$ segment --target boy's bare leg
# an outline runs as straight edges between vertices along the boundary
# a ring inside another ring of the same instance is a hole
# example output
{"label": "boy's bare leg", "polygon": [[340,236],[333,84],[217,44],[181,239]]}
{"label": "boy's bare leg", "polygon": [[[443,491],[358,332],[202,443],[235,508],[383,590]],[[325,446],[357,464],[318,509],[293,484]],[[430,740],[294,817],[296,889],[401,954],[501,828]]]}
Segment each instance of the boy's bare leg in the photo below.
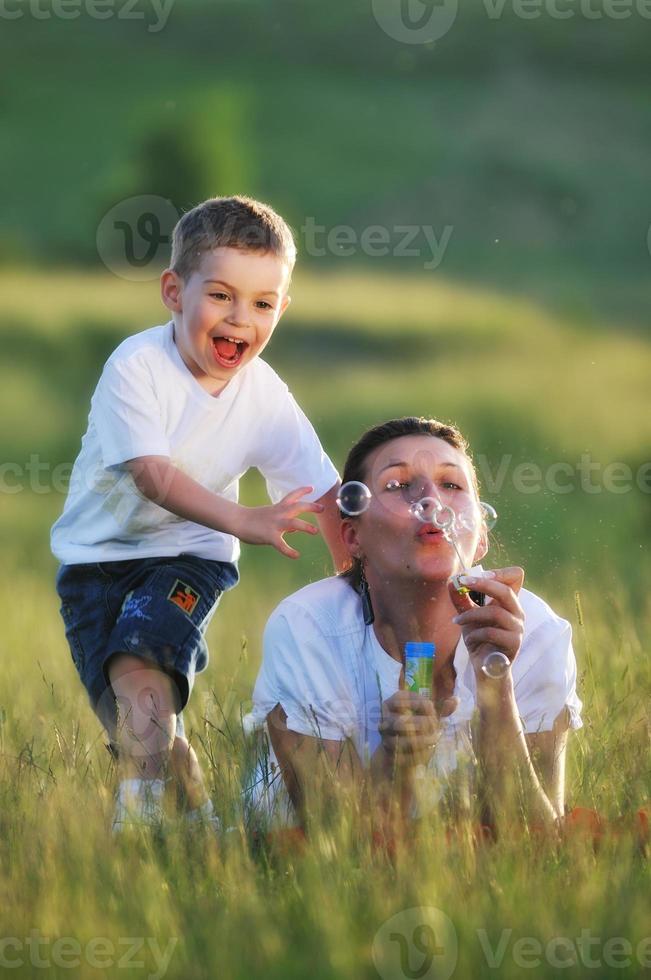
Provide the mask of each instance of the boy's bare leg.
{"label": "boy's bare leg", "polygon": [[123,779],[157,780],[165,778],[175,737],[178,696],[173,680],[168,674],[141,658],[122,653],[112,656],[108,666],[109,678],[119,709],[117,741],[120,755],[121,774]]}
{"label": "boy's bare leg", "polygon": [[203,775],[195,751],[184,737],[176,736],[173,743],[170,761],[172,773],[184,796],[188,810],[195,810],[208,802],[208,796],[204,784]]}
{"label": "boy's bare leg", "polygon": [[127,654],[119,654],[110,659],[108,670],[110,682],[119,710],[117,741],[119,750],[121,783],[113,829],[119,829],[133,818],[149,821],[161,819],[165,777],[170,772],[181,789],[185,800],[187,818],[218,828],[219,822],[205,789],[202,772],[196,754],[185,738],[175,735],[178,706],[178,693],[171,677],[151,663]]}

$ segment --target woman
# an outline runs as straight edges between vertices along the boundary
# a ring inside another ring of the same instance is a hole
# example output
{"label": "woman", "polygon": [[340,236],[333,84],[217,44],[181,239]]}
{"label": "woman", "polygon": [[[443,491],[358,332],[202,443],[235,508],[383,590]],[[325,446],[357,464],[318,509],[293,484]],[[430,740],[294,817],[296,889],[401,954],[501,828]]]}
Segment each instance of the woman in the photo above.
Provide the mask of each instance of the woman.
{"label": "woman", "polygon": [[[259,772],[255,794],[258,806],[273,804],[277,822],[304,818],[305,799],[322,761],[340,785],[364,784],[382,809],[398,798],[403,815],[423,812],[423,799],[436,800],[436,788],[471,758],[470,719],[478,708],[474,744],[491,821],[513,817],[513,786],[531,819],[552,824],[564,813],[564,767],[568,730],[582,726],[570,627],[536,595],[522,588],[524,573],[520,568],[498,569],[466,584],[486,598],[483,607],[453,586],[452,576],[482,560],[488,551],[488,531],[480,505],[476,475],[464,438],[457,429],[433,420],[405,418],[387,422],[366,432],[348,455],[342,482],[359,481],[371,490],[367,509],[356,516],[342,515],[341,534],[353,565],[345,574],[313,583],[279,603],[265,629],[263,661],[254,690],[253,723],[266,723],[272,749],[271,774]],[[432,700],[400,689],[403,651],[406,641],[431,640],[436,646]],[[419,520],[413,505],[424,499],[422,508],[451,507],[457,518],[457,551],[435,524]],[[496,651],[509,658],[504,677],[490,676],[482,670],[488,653]],[[285,786],[277,777],[276,760]]]}

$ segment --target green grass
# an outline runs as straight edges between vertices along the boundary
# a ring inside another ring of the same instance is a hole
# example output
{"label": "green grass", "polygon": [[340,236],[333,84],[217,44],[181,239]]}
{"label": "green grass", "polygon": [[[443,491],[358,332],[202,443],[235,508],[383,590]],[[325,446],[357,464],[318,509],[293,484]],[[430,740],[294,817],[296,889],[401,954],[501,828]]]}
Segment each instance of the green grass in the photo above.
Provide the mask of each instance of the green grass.
{"label": "green grass", "polygon": [[[210,628],[211,665],[198,680],[186,720],[218,811],[238,829],[216,848],[171,831],[166,840],[111,841],[108,831],[116,776],[73,669],[58,613],[46,532],[64,503],[61,492],[3,494],[0,595],[3,647],[0,678],[0,893],[4,937],[73,937],[83,946],[96,937],[114,945],[113,966],[55,966],[52,943],[39,951],[50,958],[52,976],[143,976],[156,970],[156,957],[148,945],[137,955],[147,967],[117,967],[128,937],[148,937],[163,949],[176,936],[167,977],[374,978],[373,941],[388,918],[413,907],[440,908],[452,921],[460,944],[456,977],[520,976],[513,945],[520,938],[578,937],[584,928],[600,938],[601,975],[609,975],[602,944],[621,935],[635,946],[648,935],[649,865],[625,835],[594,850],[579,842],[558,850],[517,834],[474,853],[462,844],[446,844],[437,826],[392,863],[354,836],[349,822],[318,832],[309,851],[281,856],[252,850],[243,829],[238,787],[250,750],[238,724],[259,665],[261,629],[275,604],[291,590],[326,573],[329,565],[319,542],[305,541],[303,561],[291,563],[266,549],[244,548],[241,585],[226,596]],[[585,450],[601,461],[643,462],[649,445],[648,397],[649,343],[606,322],[591,334],[584,323],[494,291],[474,291],[448,280],[334,272],[297,275],[292,306],[268,349],[268,359],[288,381],[338,464],[364,426],[394,414],[427,413],[458,421],[493,471],[505,452],[516,462],[576,461]],[[493,561],[523,563],[530,583],[573,623],[586,727],[571,739],[567,800],[619,819],[649,798],[650,607],[644,588],[648,571],[648,494],[518,494],[508,481],[500,493],[485,494],[501,513]],[[76,269],[61,274],[25,269],[0,276],[3,299],[0,394],[3,417],[13,419],[3,435],[2,458],[24,466],[33,453],[52,467],[75,458],[91,392],[105,356],[123,336],[164,318],[154,288]],[[487,964],[478,930],[496,947],[504,929],[512,929],[499,972]],[[247,478],[244,490],[248,501],[260,500],[260,481]],[[34,975],[26,946],[16,975]],[[533,977],[558,973],[543,955]],[[621,976],[638,976],[641,968],[634,957]],[[567,976],[591,972],[580,965]]]}
{"label": "green grass", "polygon": [[[451,919],[459,940],[457,976],[492,976],[477,933],[483,929],[496,949],[504,929],[513,931],[499,976],[519,977],[512,944],[526,936],[544,943],[556,936],[578,937],[586,929],[602,941],[592,954],[603,962],[603,943],[621,935],[635,946],[648,935],[649,865],[632,847],[630,836],[607,842],[596,855],[589,843],[575,842],[558,851],[517,835],[472,854],[465,845],[447,844],[436,826],[396,858],[395,865],[352,837],[346,824],[319,832],[304,856],[291,851],[286,857],[253,853],[242,830],[230,834],[217,851],[201,838],[193,843],[172,830],[164,842],[141,840],[114,842],[108,836],[114,775],[67,657],[50,582],[25,571],[4,578],[2,613],[8,655],[2,669],[3,715],[0,781],[0,858],[5,935],[26,938],[35,930],[52,943],[39,951],[53,963],[53,940],[71,935],[84,949],[91,939],[106,938],[120,956],[127,953],[127,937],[147,937],[163,950],[177,936],[167,977],[216,977],[376,977],[372,954],[375,934],[389,918],[410,908],[439,908]],[[628,616],[611,610],[607,618],[596,599],[585,600],[585,630],[577,629],[587,727],[573,739],[568,789],[571,802],[597,807],[614,819],[648,796],[648,659]],[[254,639],[262,622],[263,604],[252,575],[239,593],[229,595],[211,633],[213,661],[207,676],[199,679],[188,721],[218,810],[229,822],[241,815],[237,790],[247,750],[238,723],[240,702],[247,699],[257,657],[240,664],[240,624],[246,612],[247,634]],[[97,971],[84,960],[77,974],[52,968],[52,976],[95,976]],[[142,970],[113,967],[104,976],[142,976]],[[147,946],[140,956],[153,974],[158,963]],[[16,974],[30,976],[28,947],[23,947],[24,969]],[[545,960],[533,976],[556,975]],[[388,957],[396,945],[385,940],[381,948]],[[648,613],[639,623],[645,635],[651,622]],[[408,938],[413,927],[399,926]],[[638,976],[634,967],[622,975]]]}
{"label": "green grass", "polygon": [[[158,951],[172,950],[167,978],[402,979],[395,939],[378,942],[378,929],[409,936],[429,918],[391,920],[408,909],[441,909],[452,922],[460,950],[454,977],[640,976],[636,945],[648,936],[649,865],[626,834],[595,851],[584,841],[557,850],[517,833],[477,852],[445,841],[435,825],[392,863],[353,835],[350,822],[318,830],[306,854],[257,852],[243,828],[239,785],[253,748],[239,728],[258,667],[263,623],[281,597],[330,570],[320,541],[301,541],[302,561],[293,564],[268,550],[244,547],[241,585],[226,596],[210,628],[211,664],[198,679],[186,721],[218,811],[236,829],[215,848],[171,830],[165,840],[113,841],[108,833],[116,776],[71,661],[58,611],[47,531],[63,507],[65,467],[76,457],[93,387],[107,355],[123,337],[166,318],[153,284],[134,284],[99,271],[95,240],[99,220],[114,203],[135,194],[161,194],[183,209],[211,193],[248,192],[270,200],[294,224],[302,253],[291,308],[268,349],[268,359],[290,384],[338,466],[363,428],[393,415],[429,413],[458,422],[474,447],[487,498],[500,512],[490,561],[524,565],[528,582],[573,624],[586,728],[571,738],[567,801],[621,820],[649,797],[649,495],[635,488],[625,493],[519,493],[512,481],[519,464],[577,466],[584,453],[603,466],[617,461],[636,471],[648,461],[649,295],[649,65],[646,20],[486,18],[482,0],[463,0],[454,29],[436,45],[397,45],[374,24],[370,0],[176,0],[167,29],[154,36],[138,21],[3,19],[0,35],[3,125],[0,134],[1,288],[0,441],[2,568],[0,575],[0,971],[20,976],[157,977]],[[425,275],[421,259],[310,258],[301,229],[308,217],[326,226],[454,226],[440,269]],[[587,929],[599,942],[589,951],[601,966],[564,969],[543,952],[537,967],[518,966],[517,941],[578,937]],[[622,968],[603,947],[617,936],[631,943],[630,965]],[[242,486],[246,502],[262,500],[261,481],[249,475]],[[68,936],[87,950],[75,966],[76,955],[52,945]],[[493,969],[484,950],[503,939],[503,962]],[[487,480],[507,456],[507,477],[498,491]],[[37,465],[37,486],[11,491]],[[24,941],[35,933],[50,943],[31,951]],[[128,965],[132,936],[147,940]],[[449,937],[437,927],[436,940],[449,952]],[[424,957],[412,948],[411,976]],[[86,943],[101,940],[93,960]]]}

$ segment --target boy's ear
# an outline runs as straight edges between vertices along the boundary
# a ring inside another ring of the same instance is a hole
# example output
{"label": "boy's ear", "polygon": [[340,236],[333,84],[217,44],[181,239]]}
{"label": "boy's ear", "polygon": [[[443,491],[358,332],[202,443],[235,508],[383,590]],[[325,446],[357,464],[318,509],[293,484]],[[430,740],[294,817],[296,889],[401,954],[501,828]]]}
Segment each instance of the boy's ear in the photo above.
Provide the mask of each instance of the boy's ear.
{"label": "boy's ear", "polygon": [[291,302],[291,296],[288,294],[286,294],[281,302],[279,313],[278,316],[278,320],[282,316],[290,304]]}
{"label": "boy's ear", "polygon": [[161,297],[164,304],[171,312],[182,313],[182,293],[183,283],[180,277],[171,269],[167,269],[162,273],[160,283],[161,293]]}

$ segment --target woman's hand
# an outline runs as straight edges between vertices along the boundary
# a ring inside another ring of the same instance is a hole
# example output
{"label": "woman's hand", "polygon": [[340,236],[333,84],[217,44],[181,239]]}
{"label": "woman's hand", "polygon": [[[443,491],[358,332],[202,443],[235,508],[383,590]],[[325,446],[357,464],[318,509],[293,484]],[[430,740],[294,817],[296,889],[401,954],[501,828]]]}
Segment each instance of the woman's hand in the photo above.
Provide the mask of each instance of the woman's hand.
{"label": "woman's hand", "polygon": [[409,767],[428,763],[440,735],[440,717],[444,717],[452,713],[458,705],[458,698],[449,698],[441,704],[438,714],[431,699],[411,691],[399,690],[382,703],[383,717],[378,729],[382,739],[382,748],[393,764],[399,767]]}
{"label": "woman's hand", "polygon": [[485,606],[477,606],[467,594],[461,594],[449,583],[450,597],[458,613],[453,621],[461,626],[464,640],[475,671],[479,675],[487,653],[498,651],[504,653],[512,663],[519,652],[524,634],[524,613],[517,597],[524,581],[524,571],[519,566],[491,571],[486,577],[473,578],[466,576],[463,581],[474,591],[483,593],[489,598]]}

